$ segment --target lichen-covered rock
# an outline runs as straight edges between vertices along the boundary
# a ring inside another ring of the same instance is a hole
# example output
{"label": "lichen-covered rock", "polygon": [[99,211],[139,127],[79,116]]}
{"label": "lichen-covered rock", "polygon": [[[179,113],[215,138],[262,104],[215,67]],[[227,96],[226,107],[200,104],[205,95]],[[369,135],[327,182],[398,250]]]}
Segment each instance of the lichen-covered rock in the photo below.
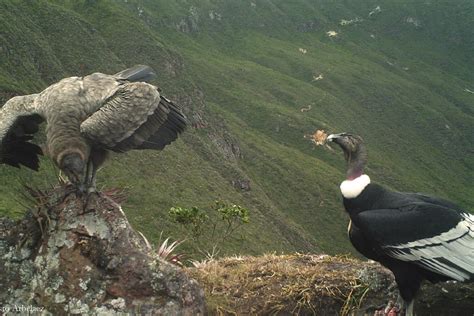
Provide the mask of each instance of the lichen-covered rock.
{"label": "lichen-covered rock", "polygon": [[6,219],[0,220],[0,306],[18,306],[39,307],[53,314],[60,314],[110,313],[114,312],[167,315],[203,315],[205,311],[204,294],[197,282],[187,276],[181,269],[154,256],[146,239],[132,229],[120,206],[104,194],[92,194],[87,201],[66,187],[61,187],[48,192],[35,191],[37,207],[28,213],[23,220],[16,222]]}

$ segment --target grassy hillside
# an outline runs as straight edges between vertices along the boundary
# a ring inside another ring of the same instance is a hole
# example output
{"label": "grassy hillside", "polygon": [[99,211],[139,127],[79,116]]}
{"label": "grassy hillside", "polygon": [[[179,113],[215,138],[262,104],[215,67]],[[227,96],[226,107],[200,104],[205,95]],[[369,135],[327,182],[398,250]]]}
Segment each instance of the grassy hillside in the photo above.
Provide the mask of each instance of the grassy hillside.
{"label": "grassy hillside", "polygon": [[[409,4],[401,1],[269,1],[190,1],[140,0],[109,1],[105,0],[20,2],[8,0],[0,2],[0,98],[4,101],[13,95],[36,92],[64,76],[85,74],[96,71],[111,73],[136,63],[149,64],[159,73],[154,83],[161,87],[164,94],[182,104],[193,125],[181,139],[161,152],[133,152],[114,157],[99,174],[100,186],[128,188],[130,197],[124,208],[133,224],[155,243],[162,234],[178,239],[186,233],[170,221],[166,213],[171,206],[208,206],[217,198],[246,206],[251,212],[251,223],[225,247],[223,252],[255,254],[270,251],[352,252],[345,233],[347,219],[341,205],[337,184],[345,177],[342,153],[313,147],[303,136],[321,127],[331,132],[352,131],[364,136],[369,152],[369,173],[374,180],[398,190],[419,191],[442,196],[457,202],[466,209],[471,209],[474,201],[473,170],[474,116],[474,66],[471,60],[474,53],[474,4],[466,1]],[[0,166],[0,215],[20,216],[23,209],[17,198],[21,181],[43,186],[55,183],[55,170],[50,161],[45,158],[40,174]],[[250,180],[250,191],[235,188],[232,182]],[[188,250],[196,245],[187,241]]]}

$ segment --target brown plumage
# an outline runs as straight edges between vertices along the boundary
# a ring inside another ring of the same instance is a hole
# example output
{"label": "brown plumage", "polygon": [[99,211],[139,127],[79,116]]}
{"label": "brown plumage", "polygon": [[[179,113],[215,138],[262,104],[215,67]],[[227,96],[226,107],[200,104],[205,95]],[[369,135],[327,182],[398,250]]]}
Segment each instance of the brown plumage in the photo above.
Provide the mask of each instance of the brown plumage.
{"label": "brown plumage", "polygon": [[15,97],[9,100],[0,110],[0,163],[18,167],[22,165],[35,170],[39,167],[38,155],[42,154],[41,148],[30,142],[40,123],[45,120],[47,124],[46,131],[46,152],[65,173],[72,182],[86,189],[94,186],[95,172],[105,159],[108,151],[123,152],[133,149],[152,149],[161,150],[177,138],[180,133],[184,131],[187,123],[186,118],[179,107],[159,94],[156,87],[145,82],[155,76],[152,69],[147,66],[139,65],[112,75],[96,73],[83,77],[72,77],[64,79],[37,94]]}

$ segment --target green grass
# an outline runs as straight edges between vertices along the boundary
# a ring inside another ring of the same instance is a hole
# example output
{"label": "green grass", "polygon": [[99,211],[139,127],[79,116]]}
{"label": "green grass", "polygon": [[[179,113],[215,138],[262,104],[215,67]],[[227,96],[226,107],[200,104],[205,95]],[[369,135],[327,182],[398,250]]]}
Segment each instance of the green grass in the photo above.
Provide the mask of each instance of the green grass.
{"label": "green grass", "polygon": [[[178,240],[187,234],[166,215],[171,206],[207,208],[216,199],[223,199],[251,209],[251,222],[222,250],[222,254],[301,251],[337,253],[353,251],[346,237],[347,218],[342,207],[337,184],[345,177],[342,153],[313,147],[303,136],[321,127],[331,132],[352,131],[364,136],[369,150],[368,172],[373,180],[398,190],[416,191],[439,195],[457,202],[468,211],[474,203],[473,170],[474,96],[463,89],[474,90],[474,67],[470,59],[474,51],[472,21],[474,4],[466,1],[426,4],[401,1],[252,1],[220,1],[110,0],[84,1],[56,0],[24,3],[10,0],[0,3],[0,98],[6,99],[10,92],[20,94],[36,92],[62,77],[99,71],[111,73],[136,63],[149,64],[159,75],[154,83],[162,87],[164,95],[181,102],[192,122],[197,113],[209,124],[205,129],[189,129],[181,139],[161,152],[133,152],[113,157],[99,175],[100,184],[109,187],[127,187],[130,193],[124,209],[133,225],[156,243],[161,233]],[[20,178],[41,187],[55,183],[55,172],[49,160],[45,159],[40,175],[0,165],[0,214],[18,217],[25,211],[18,198]],[[232,187],[232,180],[250,179],[251,191],[243,192]],[[340,19],[363,18],[362,23],[340,26]],[[188,241],[183,249],[194,254],[198,245]],[[338,38],[329,38],[325,33],[330,30],[338,31]],[[229,154],[233,146],[242,153],[238,158]],[[422,23],[419,27],[407,22],[409,16]],[[383,12],[367,16],[379,4]],[[312,106],[310,111],[300,112],[307,104]],[[324,80],[312,79],[322,73]]]}

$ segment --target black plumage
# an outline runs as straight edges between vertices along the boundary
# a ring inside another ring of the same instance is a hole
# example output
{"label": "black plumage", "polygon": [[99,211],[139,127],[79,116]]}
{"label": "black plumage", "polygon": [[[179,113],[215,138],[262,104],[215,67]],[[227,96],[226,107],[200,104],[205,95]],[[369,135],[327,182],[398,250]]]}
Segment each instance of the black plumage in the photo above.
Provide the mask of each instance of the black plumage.
{"label": "black plumage", "polygon": [[377,184],[371,183],[369,176],[362,174],[367,158],[363,142],[359,136],[344,133],[329,135],[328,140],[336,143],[343,149],[348,165],[347,180],[341,184],[344,206],[351,219],[349,234],[350,239],[355,248],[366,257],[379,262],[393,272],[402,298],[407,308],[407,315],[413,315],[413,301],[422,281],[426,279],[432,282],[451,280],[464,281],[474,281],[474,215],[467,213],[450,201],[416,193],[404,193],[392,191]]}
{"label": "black plumage", "polygon": [[37,145],[31,142],[33,138],[33,134],[39,130],[39,125],[44,121],[42,117],[36,114],[30,115],[22,115],[17,117],[14,121],[11,127],[6,134],[0,141],[0,162],[19,168],[23,165],[36,171],[39,169],[39,156],[43,154],[41,148]]}

